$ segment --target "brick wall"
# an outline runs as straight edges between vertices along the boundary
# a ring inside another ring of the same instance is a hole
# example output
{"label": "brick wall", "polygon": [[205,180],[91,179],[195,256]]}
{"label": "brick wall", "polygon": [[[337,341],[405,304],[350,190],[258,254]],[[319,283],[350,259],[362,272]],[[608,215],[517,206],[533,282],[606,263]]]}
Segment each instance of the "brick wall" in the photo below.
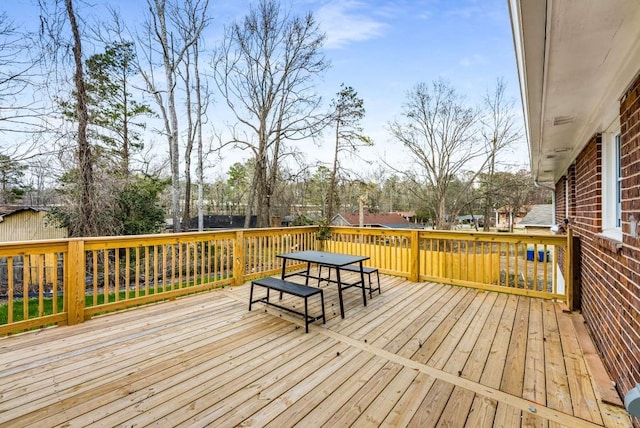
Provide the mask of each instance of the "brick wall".
{"label": "brick wall", "polygon": [[560,223],[566,218],[568,218],[568,214],[566,210],[566,200],[565,189],[567,179],[565,175],[556,183],[555,188],[555,215],[556,223]]}
{"label": "brick wall", "polygon": [[576,213],[576,195],[575,191],[576,187],[575,182],[576,178],[576,174],[575,163],[569,167],[567,174],[568,186],[569,195],[568,196],[569,200],[568,209],[568,218],[574,218]]}
{"label": "brick wall", "polygon": [[[618,391],[622,396],[640,381],[640,77],[620,104],[622,169],[622,218],[623,244],[614,242],[599,235],[602,229],[602,143],[600,135],[594,136],[577,158],[565,177],[556,184],[556,213],[559,217],[565,213],[565,196],[569,201],[569,220],[575,236],[579,237],[581,246],[580,277],[582,287],[581,304],[584,317],[611,376],[617,385]],[[568,180],[568,195],[565,191],[564,180]]]}

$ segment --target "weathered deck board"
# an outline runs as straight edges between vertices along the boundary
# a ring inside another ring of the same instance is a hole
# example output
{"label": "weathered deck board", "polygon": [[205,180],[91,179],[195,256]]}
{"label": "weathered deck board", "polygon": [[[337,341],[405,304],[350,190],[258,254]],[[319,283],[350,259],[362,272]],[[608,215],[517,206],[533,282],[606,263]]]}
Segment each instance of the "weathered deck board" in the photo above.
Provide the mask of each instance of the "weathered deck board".
{"label": "weathered deck board", "polygon": [[[551,302],[428,283],[410,283],[400,278],[382,276],[382,295],[375,294],[364,308],[360,289],[345,290],[345,320],[339,316],[336,286],[323,284],[328,315],[327,324],[314,323],[305,335],[302,318],[259,304],[248,312],[248,285],[220,290],[101,317],[76,326],[68,326],[0,338],[0,426],[112,425],[141,426],[345,426],[591,426],[612,425],[612,416],[601,416],[595,393],[569,315],[558,310]],[[300,300],[285,296],[283,304],[300,305]],[[629,426],[628,421],[616,418],[616,424]],[[319,310],[319,303],[312,303],[309,311]]]}

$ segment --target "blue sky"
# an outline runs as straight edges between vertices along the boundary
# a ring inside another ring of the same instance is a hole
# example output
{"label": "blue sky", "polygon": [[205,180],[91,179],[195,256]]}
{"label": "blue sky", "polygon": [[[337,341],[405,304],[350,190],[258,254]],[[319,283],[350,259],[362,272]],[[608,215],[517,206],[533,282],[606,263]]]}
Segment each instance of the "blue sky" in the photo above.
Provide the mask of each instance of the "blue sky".
{"label": "blue sky", "polygon": [[[403,158],[401,147],[393,141],[386,130],[387,123],[399,115],[407,92],[418,82],[430,82],[441,77],[446,79],[474,105],[478,105],[486,91],[494,86],[497,78],[502,77],[507,83],[507,94],[516,100],[516,110],[520,112],[519,92],[507,0],[297,0],[282,4],[290,6],[293,13],[313,12],[326,36],[326,55],[333,65],[318,82],[318,90],[328,102],[336,94],[342,82],[353,87],[364,100],[367,114],[363,124],[366,133],[374,139],[374,147],[362,154],[373,164],[382,157],[401,163]],[[211,45],[221,35],[224,25],[245,15],[249,2],[244,0],[211,0],[213,21],[207,39]],[[28,26],[37,25],[36,0],[4,0],[0,7],[20,25]],[[146,10],[146,0],[111,0],[110,4],[121,11],[130,24],[139,23]],[[327,132],[326,141],[320,148],[306,146],[308,162],[330,160],[331,146],[331,133]],[[78,5],[78,10],[105,17],[103,0],[91,0]],[[526,164],[528,157],[524,143],[512,158],[514,163]],[[229,117],[219,99],[210,112],[213,118]],[[243,152],[225,155],[224,167],[234,161],[248,158]]]}
{"label": "blue sky", "polygon": [[[397,157],[398,148],[385,131],[385,124],[399,114],[407,92],[418,82],[430,82],[440,77],[447,79],[474,104],[479,104],[486,91],[494,86],[497,78],[504,77],[509,95],[517,100],[516,107],[520,109],[517,76],[507,4],[507,0],[407,1],[350,1],[314,1],[304,2],[314,10],[327,36],[327,55],[332,59],[333,67],[327,74],[326,88],[337,88],[341,81],[353,86],[364,99],[367,110],[365,130],[373,136],[375,144],[375,156]],[[527,162],[527,156],[523,156],[522,162]]]}

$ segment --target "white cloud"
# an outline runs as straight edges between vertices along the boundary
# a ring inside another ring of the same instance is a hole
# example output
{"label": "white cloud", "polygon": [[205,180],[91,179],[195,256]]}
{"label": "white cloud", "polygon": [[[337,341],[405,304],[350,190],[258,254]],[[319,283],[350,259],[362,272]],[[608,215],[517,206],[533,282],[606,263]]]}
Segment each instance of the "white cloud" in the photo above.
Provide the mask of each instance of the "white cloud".
{"label": "white cloud", "polygon": [[449,15],[461,19],[467,19],[486,20],[492,22],[502,22],[505,18],[503,11],[499,8],[492,5],[488,5],[484,2],[477,4],[473,1],[465,7],[455,7],[445,12]]}
{"label": "white cloud", "polygon": [[473,66],[484,65],[488,63],[488,62],[487,58],[483,55],[477,54],[473,54],[473,55],[462,58],[459,62],[460,65],[464,67],[469,67]]}
{"label": "white cloud", "polygon": [[370,9],[367,4],[356,0],[332,0],[327,3],[318,9],[315,15],[319,22],[322,30],[326,33],[327,38],[325,44],[325,48],[339,48],[353,42],[363,41],[381,36],[388,25],[365,13]]}

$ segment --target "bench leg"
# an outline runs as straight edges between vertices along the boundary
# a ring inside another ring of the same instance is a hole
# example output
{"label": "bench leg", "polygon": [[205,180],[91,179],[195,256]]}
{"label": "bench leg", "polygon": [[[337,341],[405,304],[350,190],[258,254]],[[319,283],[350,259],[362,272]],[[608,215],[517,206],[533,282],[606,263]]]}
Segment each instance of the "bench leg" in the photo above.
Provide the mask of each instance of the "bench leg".
{"label": "bench leg", "polygon": [[252,281],[251,285],[250,294],[249,311],[251,311],[253,301],[253,297],[254,285]]}
{"label": "bench leg", "polygon": [[305,331],[307,334],[309,330],[309,326],[308,307],[308,299],[306,296],[304,299],[304,304],[305,312],[304,310],[305,324]]}
{"label": "bench leg", "polygon": [[323,293],[321,289],[320,298],[321,298],[322,314],[323,324],[326,324],[325,310],[324,299]]}
{"label": "bench leg", "polygon": [[340,273],[340,269],[336,269],[337,283],[339,299],[340,310],[341,316],[344,320],[344,307],[342,291],[342,287]]}
{"label": "bench leg", "polygon": [[362,289],[362,291],[363,303],[365,307],[367,306],[366,295],[365,284],[364,280],[363,263],[364,262],[360,261],[360,278]]}

